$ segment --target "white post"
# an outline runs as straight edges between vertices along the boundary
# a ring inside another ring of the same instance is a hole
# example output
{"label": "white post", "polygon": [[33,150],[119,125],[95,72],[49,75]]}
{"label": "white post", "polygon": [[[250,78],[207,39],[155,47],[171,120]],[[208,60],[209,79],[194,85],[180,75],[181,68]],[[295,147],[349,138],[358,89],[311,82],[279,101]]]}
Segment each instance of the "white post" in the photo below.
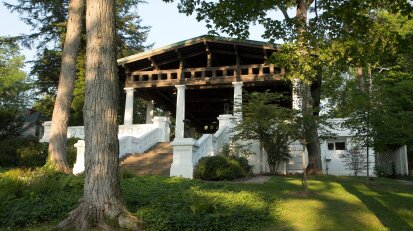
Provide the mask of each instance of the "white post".
{"label": "white post", "polygon": [[84,155],[85,151],[85,144],[84,140],[78,140],[78,141],[74,146],[76,147],[77,151],[76,163],[74,165],[73,170],[73,174],[76,175],[81,173],[84,172],[85,168],[85,159]]}
{"label": "white post", "polygon": [[132,125],[133,123],[133,109],[134,91],[136,91],[132,88],[124,88],[124,89],[126,92],[125,112],[124,115],[124,125]]}
{"label": "white post", "polygon": [[219,122],[219,129],[224,129],[222,128],[226,127],[232,128],[234,126],[233,121],[234,116],[230,114],[222,114],[221,116],[220,114],[218,118],[217,116],[217,118]]}
{"label": "white post", "polygon": [[199,148],[196,143],[196,140],[190,138],[181,139],[177,140],[176,139],[171,143],[173,147],[173,162],[171,166],[170,172],[170,176],[179,176],[191,179],[193,178],[194,164],[195,166],[194,154]]}
{"label": "white post", "polygon": [[184,129],[185,109],[185,85],[174,85],[177,89],[177,94],[176,113],[175,132],[175,139],[183,139],[184,137]]}
{"label": "white post", "polygon": [[154,125],[156,125],[160,130],[160,137],[159,142],[169,142],[170,140],[170,136],[169,138],[170,132],[170,121],[168,117],[154,117],[153,120]]}
{"label": "white post", "polygon": [[49,142],[50,136],[49,138],[50,134],[51,124],[53,122],[49,121],[46,121],[42,124],[44,129],[43,132],[43,137],[38,141],[42,143],[46,142]]}
{"label": "white post", "polygon": [[242,118],[242,89],[243,83],[241,82],[232,82],[232,83],[234,86],[234,106],[233,108],[234,112],[234,116],[236,120],[236,121],[240,121]]}
{"label": "white post", "polygon": [[149,101],[147,102],[146,103],[146,124],[151,124],[153,123],[152,119],[154,118],[154,103],[153,101]]}

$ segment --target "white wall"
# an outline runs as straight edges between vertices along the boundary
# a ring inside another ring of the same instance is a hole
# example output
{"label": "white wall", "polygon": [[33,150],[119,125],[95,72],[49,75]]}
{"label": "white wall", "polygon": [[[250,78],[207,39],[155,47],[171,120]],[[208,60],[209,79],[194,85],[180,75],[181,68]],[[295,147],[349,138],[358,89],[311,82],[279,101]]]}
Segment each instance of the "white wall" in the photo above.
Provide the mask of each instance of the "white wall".
{"label": "white wall", "polygon": [[[346,148],[347,150],[351,149],[354,145],[350,137],[346,136],[339,136],[334,139],[330,139],[322,142],[320,146],[321,150],[322,166],[324,174],[335,175],[353,175],[352,170],[347,169],[343,160],[340,156],[346,150],[328,150],[327,142],[328,143],[341,142],[345,142]],[[375,158],[374,151],[371,147],[369,150],[369,162],[370,176],[374,176]],[[367,174],[366,170],[365,172],[357,175],[364,176]],[[364,148],[364,155],[366,155],[366,151]],[[326,160],[330,158],[330,161]],[[328,173],[326,172],[328,167]]]}

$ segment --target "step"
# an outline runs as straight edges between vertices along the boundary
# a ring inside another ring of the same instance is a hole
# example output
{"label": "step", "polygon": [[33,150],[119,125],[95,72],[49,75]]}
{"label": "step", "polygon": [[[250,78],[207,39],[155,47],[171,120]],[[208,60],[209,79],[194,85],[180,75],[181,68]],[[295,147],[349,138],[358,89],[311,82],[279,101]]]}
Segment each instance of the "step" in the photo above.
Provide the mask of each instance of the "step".
{"label": "step", "polygon": [[121,169],[124,169],[134,174],[139,175],[156,175],[169,176],[171,166],[173,159],[173,151],[172,146],[168,143],[159,143],[154,146],[144,153],[131,154],[121,160]]}

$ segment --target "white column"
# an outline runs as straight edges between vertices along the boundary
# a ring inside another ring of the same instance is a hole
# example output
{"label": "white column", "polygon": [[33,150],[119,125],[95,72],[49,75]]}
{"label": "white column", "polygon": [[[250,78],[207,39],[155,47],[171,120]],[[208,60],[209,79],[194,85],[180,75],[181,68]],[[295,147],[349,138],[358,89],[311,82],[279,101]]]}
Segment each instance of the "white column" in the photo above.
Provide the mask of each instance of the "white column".
{"label": "white column", "polygon": [[232,82],[232,83],[234,86],[234,106],[233,108],[234,112],[234,116],[237,121],[241,120],[242,118],[242,111],[241,113],[242,107],[242,90],[243,82]]}
{"label": "white column", "polygon": [[153,121],[154,115],[154,103],[153,101],[150,101],[146,102],[146,124],[151,124],[153,123],[152,119]]}
{"label": "white column", "polygon": [[126,92],[125,112],[124,115],[124,125],[132,125],[133,123],[133,105],[134,93],[134,89],[132,88],[124,88],[124,89]]}
{"label": "white column", "polygon": [[176,113],[175,132],[175,139],[183,139],[184,137],[184,122],[183,122],[185,118],[185,85],[176,85],[177,90],[177,94]]}

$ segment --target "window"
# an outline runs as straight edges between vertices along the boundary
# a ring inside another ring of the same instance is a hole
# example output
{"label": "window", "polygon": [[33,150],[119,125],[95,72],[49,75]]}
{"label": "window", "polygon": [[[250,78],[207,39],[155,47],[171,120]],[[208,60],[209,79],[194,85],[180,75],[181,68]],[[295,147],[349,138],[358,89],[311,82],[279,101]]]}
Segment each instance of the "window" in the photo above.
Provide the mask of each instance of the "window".
{"label": "window", "polygon": [[328,143],[328,150],[334,150],[334,143]]}
{"label": "window", "polygon": [[328,145],[327,146],[328,150],[346,150],[346,147],[345,142],[330,142],[326,144]]}
{"label": "window", "polygon": [[335,145],[336,150],[345,150],[346,149],[345,146],[345,142],[336,142]]}

